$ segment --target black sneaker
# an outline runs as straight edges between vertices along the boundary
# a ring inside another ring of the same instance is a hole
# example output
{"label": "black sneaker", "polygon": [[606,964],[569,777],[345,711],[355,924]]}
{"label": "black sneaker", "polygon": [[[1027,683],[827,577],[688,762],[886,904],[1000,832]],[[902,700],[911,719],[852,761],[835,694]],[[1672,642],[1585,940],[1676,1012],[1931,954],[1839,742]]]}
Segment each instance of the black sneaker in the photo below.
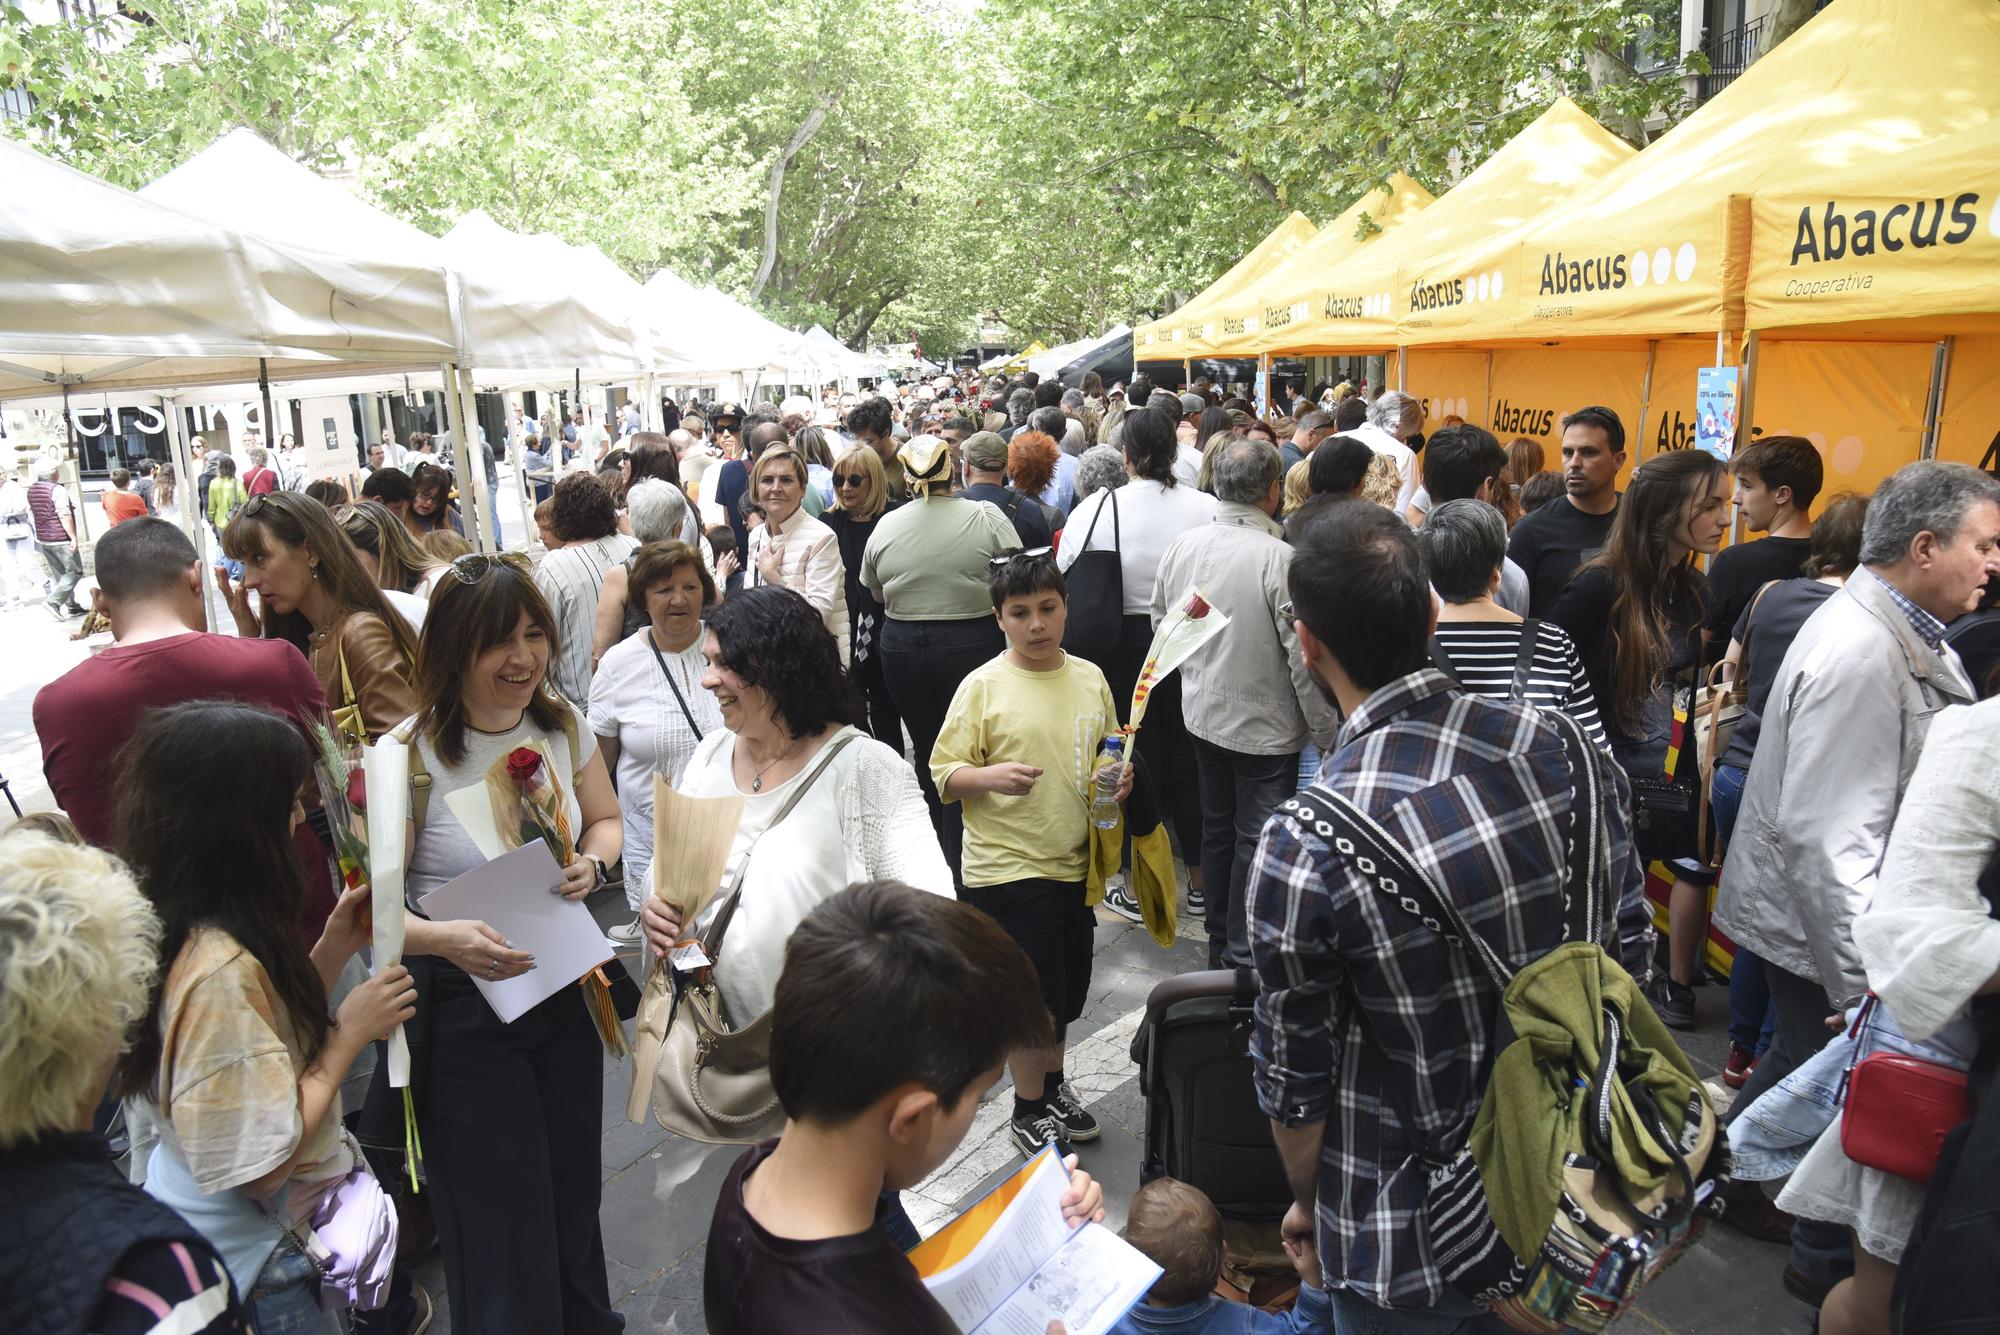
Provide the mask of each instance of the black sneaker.
{"label": "black sneaker", "polygon": [[1073,1143],[1097,1141],[1101,1133],[1098,1121],[1085,1108],[1070,1082],[1064,1080],[1058,1084],[1049,1097],[1050,1110],[1062,1127],[1067,1140]]}
{"label": "black sneaker", "polygon": [[1010,1122],[1011,1133],[1018,1147],[1025,1156],[1032,1158],[1051,1142],[1055,1144],[1058,1156],[1066,1155],[1070,1150],[1063,1124],[1052,1109],[1042,1108],[1033,1113],[1014,1117]]}
{"label": "black sneaker", "polygon": [[1207,906],[1205,891],[1203,887],[1190,884],[1186,894],[1186,903],[1189,910],[1194,913],[1205,913]]}
{"label": "black sneaker", "polygon": [[1663,973],[1656,976],[1647,992],[1648,997],[1662,1021],[1669,1027],[1677,1030],[1688,1031],[1695,1028],[1695,1003],[1693,987],[1675,981],[1669,976]]}
{"label": "black sneaker", "polygon": [[1144,917],[1143,910],[1125,882],[1120,882],[1108,886],[1102,901],[1103,906],[1118,915],[1136,923],[1143,923]]}

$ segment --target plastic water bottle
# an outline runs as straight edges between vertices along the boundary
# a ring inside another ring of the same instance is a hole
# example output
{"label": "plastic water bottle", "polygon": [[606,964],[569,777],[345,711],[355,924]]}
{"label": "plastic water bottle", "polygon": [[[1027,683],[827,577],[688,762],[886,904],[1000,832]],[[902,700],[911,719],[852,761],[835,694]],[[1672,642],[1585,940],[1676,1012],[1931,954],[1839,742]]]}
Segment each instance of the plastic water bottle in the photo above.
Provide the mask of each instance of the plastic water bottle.
{"label": "plastic water bottle", "polygon": [[1098,829],[1113,829],[1119,824],[1121,813],[1116,794],[1122,775],[1122,761],[1125,739],[1121,734],[1105,737],[1100,748],[1098,764],[1092,776],[1093,794],[1090,812],[1091,823]]}

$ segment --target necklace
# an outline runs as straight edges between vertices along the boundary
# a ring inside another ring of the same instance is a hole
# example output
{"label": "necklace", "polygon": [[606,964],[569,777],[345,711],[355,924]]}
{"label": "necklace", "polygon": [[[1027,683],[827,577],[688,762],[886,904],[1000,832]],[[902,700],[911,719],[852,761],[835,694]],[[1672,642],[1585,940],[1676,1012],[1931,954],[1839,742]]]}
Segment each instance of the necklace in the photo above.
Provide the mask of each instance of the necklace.
{"label": "necklace", "polygon": [[752,792],[761,792],[763,775],[773,768],[791,754],[798,744],[798,739],[794,739],[779,755],[760,769],[756,770],[751,785]]}

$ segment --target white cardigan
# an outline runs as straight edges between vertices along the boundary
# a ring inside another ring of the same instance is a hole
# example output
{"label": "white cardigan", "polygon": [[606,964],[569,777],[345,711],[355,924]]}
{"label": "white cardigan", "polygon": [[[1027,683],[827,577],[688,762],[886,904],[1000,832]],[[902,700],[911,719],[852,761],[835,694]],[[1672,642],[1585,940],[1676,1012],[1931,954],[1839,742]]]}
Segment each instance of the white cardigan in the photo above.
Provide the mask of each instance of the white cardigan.
{"label": "white cardigan", "polygon": [[[803,777],[815,769],[818,752],[794,778],[755,794],[740,793],[732,773],[735,733],[718,728],[699,743],[676,789],[694,797],[744,796],[745,807],[721,884],[725,891],[747,851],[750,859],[741,897],[722,944],[716,975],[728,1017],[734,1025],[746,1025],[770,1008],[789,936],[812,908],[856,881],[895,879],[932,894],[953,895],[953,884],[913,770],[896,751],[864,734],[856,736],[829,765],[769,839],[757,839]],[[696,921],[703,931],[720,902],[721,894]],[[824,745],[859,730],[849,727],[836,732]]]}
{"label": "white cardigan", "polygon": [[779,544],[780,584],[799,593],[820,612],[829,631],[837,638],[842,666],[848,665],[850,628],[846,599],[844,567],[835,533],[829,527],[800,508],[779,531],[768,522],[751,531],[744,565],[745,587],[756,587],[765,582],[757,560],[771,545]]}

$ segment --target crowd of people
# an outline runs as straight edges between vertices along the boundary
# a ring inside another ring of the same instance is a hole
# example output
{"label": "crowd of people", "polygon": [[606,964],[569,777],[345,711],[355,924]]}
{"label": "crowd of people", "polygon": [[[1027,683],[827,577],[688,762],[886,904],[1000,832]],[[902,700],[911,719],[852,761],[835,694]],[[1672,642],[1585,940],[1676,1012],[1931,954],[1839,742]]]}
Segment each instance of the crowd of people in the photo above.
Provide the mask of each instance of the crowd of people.
{"label": "crowd of people", "polygon": [[[708,968],[730,1028],[763,1033],[783,1134],[745,1149],[722,1184],[707,1245],[705,1319],[718,1332],[954,1329],[904,1256],[919,1239],[898,1198],[953,1153],[984,1096],[1011,1085],[1008,1134],[1027,1157],[1052,1144],[1072,1169],[1065,1218],[1102,1220],[1103,1191],[1074,1155],[1102,1130],[1064,1065],[1090,993],[1098,907],[1146,922],[1149,893],[1106,805],[1156,810],[1182,868],[1166,891],[1206,924],[1207,963],[1256,983],[1245,1106],[1261,1106],[1292,1202],[1280,1232],[1299,1295],[1282,1316],[1212,1296],[1225,1251],[1215,1203],[1170,1177],[1141,1188],[1123,1231],[1163,1274],[1118,1330],[1483,1332],[1511,1329],[1456,1283],[1425,1186],[1499,1090],[1505,981],[1577,940],[1593,944],[1640,1037],[1692,1028],[1713,926],[1730,939],[1727,1152],[1710,1163],[1724,1223],[1793,1248],[1784,1280],[1828,1335],[1931,1331],[1902,1290],[1936,1284],[1936,1250],[1898,1287],[1912,1233],[1950,1207],[1930,1125],[1893,1090],[1864,1152],[1839,1092],[1863,1058],[1894,1053],[1972,1086],[1982,1135],[2000,1042],[2000,482],[1961,464],[1910,463],[1868,495],[1824,496],[1819,450],[1799,436],[1759,437],[1726,461],[1689,449],[1632,461],[1618,414],[1588,405],[1562,418],[1557,455],[1452,418],[1428,434],[1417,398],[1340,384],[1271,414],[1202,380],[1180,391],[955,374],[873,395],[665,405],[665,429],[513,414],[536,497],[534,540],[470,551],[456,477],[430,437],[373,447],[359,487],[307,481],[253,441],[236,457],[198,445],[197,505],[219,553],[204,570],[163,468],[112,482],[89,595],[114,642],[39,691],[33,715],[56,805],[0,836],[0,1304],[21,1332],[423,1331],[434,1305],[407,1267],[434,1234],[460,1335],[618,1332],[600,1224],[603,1044],[585,989],[568,987],[506,1024],[474,985],[528,974],[538,961],[483,920],[425,918],[421,899],[489,861],[456,795],[526,751],[547,759],[566,899],[621,891],[627,912],[605,934],[633,975]],[[316,770],[321,732],[409,748],[408,923],[401,963],[369,968],[368,886],[342,886]],[[657,890],[656,778],[686,797],[740,800],[720,893],[691,915]],[[80,531],[53,464],[0,492],[0,517],[45,563],[47,606],[73,616]],[[1155,632],[1196,594],[1229,620],[1173,674],[1147,674]],[[1329,820],[1376,837],[1441,899],[1447,930]],[[377,1042],[400,1027],[411,1052],[410,1124]],[[1669,939],[1657,962],[1647,867],[1663,868]],[[235,633],[203,629],[212,587]]]}

